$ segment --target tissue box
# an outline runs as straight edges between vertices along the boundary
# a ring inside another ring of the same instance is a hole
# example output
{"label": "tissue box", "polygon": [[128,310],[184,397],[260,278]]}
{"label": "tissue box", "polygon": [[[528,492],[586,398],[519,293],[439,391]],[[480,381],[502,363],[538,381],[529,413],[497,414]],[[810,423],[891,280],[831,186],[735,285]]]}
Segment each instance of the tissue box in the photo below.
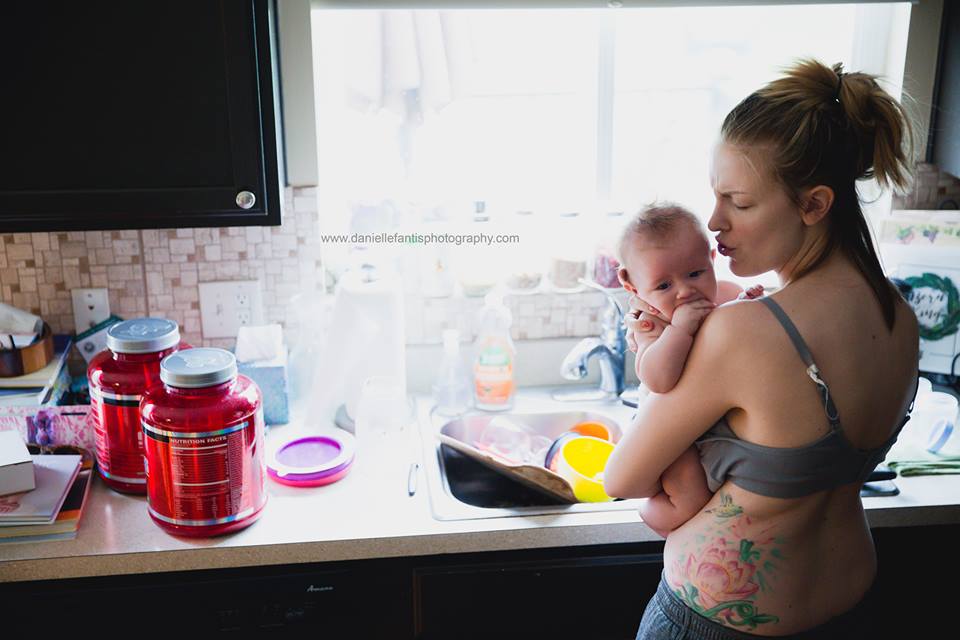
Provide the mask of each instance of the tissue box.
{"label": "tissue box", "polygon": [[289,407],[287,391],[287,354],[283,350],[279,356],[270,360],[262,360],[250,362],[238,362],[238,372],[250,378],[259,386],[263,399],[264,418],[266,425],[283,424],[289,422]]}
{"label": "tissue box", "polygon": [[0,495],[5,495],[30,491],[36,488],[33,464],[28,449],[17,431],[0,431]]}

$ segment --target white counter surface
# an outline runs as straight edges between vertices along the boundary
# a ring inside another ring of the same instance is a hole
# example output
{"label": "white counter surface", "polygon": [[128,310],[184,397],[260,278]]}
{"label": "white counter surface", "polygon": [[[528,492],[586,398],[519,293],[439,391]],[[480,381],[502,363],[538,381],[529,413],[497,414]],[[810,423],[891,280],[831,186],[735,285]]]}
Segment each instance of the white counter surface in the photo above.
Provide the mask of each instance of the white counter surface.
{"label": "white counter surface", "polygon": [[[408,495],[408,474],[412,459],[425,451],[401,441],[389,449],[399,452],[389,464],[375,465],[360,454],[351,473],[336,484],[308,489],[285,487],[268,479],[269,500],[259,521],[237,533],[213,539],[189,539],[170,536],[153,523],[147,514],[145,498],[114,493],[97,477],[76,540],[0,545],[0,582],[6,582],[190,570],[472,552],[595,545],[661,540],[630,510],[442,521],[433,518],[422,467],[416,494]],[[899,496],[866,498],[864,503],[872,527],[892,527],[960,523],[960,475],[896,478]],[[268,442],[290,435],[289,427],[271,428]]]}

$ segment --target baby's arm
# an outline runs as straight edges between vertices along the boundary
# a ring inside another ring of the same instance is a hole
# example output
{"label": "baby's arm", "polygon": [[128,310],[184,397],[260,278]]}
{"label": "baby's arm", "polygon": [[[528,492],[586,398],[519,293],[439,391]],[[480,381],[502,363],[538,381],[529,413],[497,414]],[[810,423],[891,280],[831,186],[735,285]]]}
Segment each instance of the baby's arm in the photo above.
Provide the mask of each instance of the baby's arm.
{"label": "baby's arm", "polygon": [[681,375],[688,355],[693,343],[693,338],[705,318],[715,306],[713,302],[706,300],[699,300],[679,305],[674,311],[670,322],[656,341],[649,345],[642,355],[639,355],[638,378],[647,388],[656,393],[666,393],[675,386]]}
{"label": "baby's arm", "polygon": [[662,492],[644,501],[639,510],[644,523],[651,527],[655,532],[664,537],[697,514],[713,495],[709,489],[696,446],[692,445],[675,461],[665,470],[661,477]]}
{"label": "baby's arm", "polygon": [[651,391],[657,393],[665,393],[669,391],[675,386],[681,375],[688,355],[693,343],[693,337],[683,331],[671,326],[667,326],[659,337],[648,345],[641,351],[638,347],[638,352],[636,360],[636,371],[638,379]]}

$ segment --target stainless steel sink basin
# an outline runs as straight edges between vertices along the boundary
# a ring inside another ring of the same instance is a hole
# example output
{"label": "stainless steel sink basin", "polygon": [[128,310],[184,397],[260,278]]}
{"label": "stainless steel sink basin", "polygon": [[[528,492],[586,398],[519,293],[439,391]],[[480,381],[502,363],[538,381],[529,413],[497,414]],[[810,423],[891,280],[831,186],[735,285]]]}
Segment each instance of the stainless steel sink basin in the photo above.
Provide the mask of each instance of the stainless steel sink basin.
{"label": "stainless steel sink basin", "polygon": [[[431,413],[430,398],[418,398],[417,406],[426,481],[432,513],[439,520],[458,520],[620,510],[637,510],[640,500],[621,500],[603,503],[565,503],[520,483],[441,443],[436,434],[452,420]],[[574,405],[552,399],[555,387],[528,388],[518,391],[514,407],[510,412],[499,414],[476,412],[472,415],[554,414],[571,424],[592,416],[600,415],[618,424],[625,431],[635,410],[618,402],[606,401],[587,401]]]}

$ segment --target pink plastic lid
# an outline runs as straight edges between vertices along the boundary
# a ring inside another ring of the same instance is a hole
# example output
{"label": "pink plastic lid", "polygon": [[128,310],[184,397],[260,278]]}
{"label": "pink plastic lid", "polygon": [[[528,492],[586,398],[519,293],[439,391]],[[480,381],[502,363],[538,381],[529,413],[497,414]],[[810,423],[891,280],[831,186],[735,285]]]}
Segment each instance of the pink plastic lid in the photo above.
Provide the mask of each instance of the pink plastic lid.
{"label": "pink plastic lid", "polygon": [[342,435],[322,435],[297,438],[279,448],[268,462],[268,475],[278,482],[292,486],[319,486],[333,482],[345,476],[353,462],[354,456],[354,444],[352,438],[346,433]]}

